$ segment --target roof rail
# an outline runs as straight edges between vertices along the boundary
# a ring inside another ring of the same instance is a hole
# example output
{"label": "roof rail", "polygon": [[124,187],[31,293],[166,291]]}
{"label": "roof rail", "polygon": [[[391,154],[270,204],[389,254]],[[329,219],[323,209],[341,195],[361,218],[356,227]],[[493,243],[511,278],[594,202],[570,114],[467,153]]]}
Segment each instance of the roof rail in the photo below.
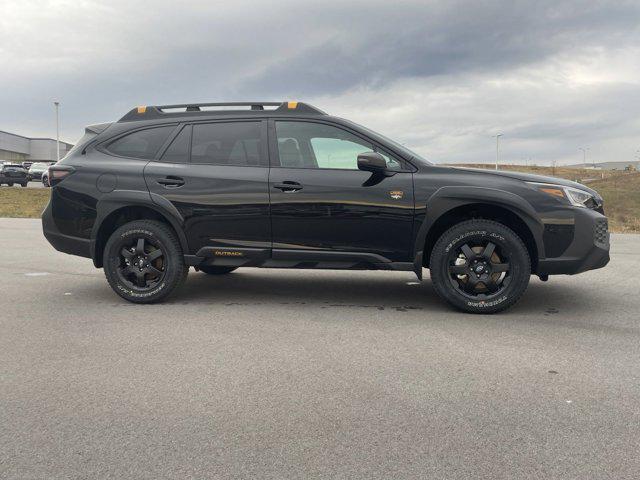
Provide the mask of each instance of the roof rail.
{"label": "roof rail", "polygon": [[[150,106],[140,106],[133,109],[121,118],[119,122],[155,119],[160,118],[171,118],[185,116],[190,116],[200,113],[211,113],[212,110],[202,110],[210,107],[250,107],[249,111],[256,112],[263,112],[266,107],[278,107],[272,110],[277,113],[281,113],[285,112],[289,114],[294,113],[305,114],[326,115],[325,112],[311,105],[301,102],[290,101],[286,102],[229,102],[207,103],[196,103]],[[229,108],[230,109],[213,110],[216,112],[237,112],[237,109]],[[244,112],[247,110],[240,110]]]}

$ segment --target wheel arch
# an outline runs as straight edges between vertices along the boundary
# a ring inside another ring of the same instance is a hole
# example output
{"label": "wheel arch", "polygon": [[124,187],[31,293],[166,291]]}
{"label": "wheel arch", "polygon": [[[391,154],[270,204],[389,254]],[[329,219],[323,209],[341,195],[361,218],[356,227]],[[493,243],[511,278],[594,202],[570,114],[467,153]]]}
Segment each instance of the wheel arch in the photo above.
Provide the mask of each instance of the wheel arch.
{"label": "wheel arch", "polygon": [[480,187],[444,187],[439,190],[427,201],[426,215],[416,237],[414,263],[416,273],[421,277],[421,268],[429,266],[430,255],[437,240],[444,232],[452,226],[463,221],[474,218],[481,218],[497,221],[512,229],[523,241],[530,255],[532,272],[536,273],[539,259],[544,256],[544,246],[542,242],[542,235],[543,227],[531,205],[520,197],[510,192]]}
{"label": "wheel arch", "polygon": [[136,191],[134,196],[129,195],[125,198],[110,198],[99,202],[97,210],[97,218],[91,234],[91,254],[94,265],[98,268],[102,267],[104,248],[109,237],[118,227],[131,221],[144,219],[155,220],[165,223],[174,231],[185,254],[189,252],[187,239],[183,229],[183,220],[177,211],[173,212],[165,206],[151,202],[148,193],[141,198]]}

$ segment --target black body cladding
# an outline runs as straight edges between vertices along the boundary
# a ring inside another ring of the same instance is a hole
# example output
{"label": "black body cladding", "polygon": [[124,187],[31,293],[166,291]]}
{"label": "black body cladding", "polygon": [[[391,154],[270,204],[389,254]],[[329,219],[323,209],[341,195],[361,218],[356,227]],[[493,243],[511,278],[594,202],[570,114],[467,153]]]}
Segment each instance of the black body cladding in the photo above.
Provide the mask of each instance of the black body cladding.
{"label": "black body cladding", "polygon": [[[112,231],[130,220],[162,221],[174,231],[188,265],[251,266],[305,268],[353,268],[414,270],[420,277],[423,266],[429,266],[431,250],[445,230],[462,221],[480,217],[506,224],[526,245],[532,272],[542,276],[560,273],[572,274],[606,265],[608,258],[608,232],[602,211],[577,207],[536,190],[529,182],[548,183],[591,191],[584,186],[558,179],[519,174],[436,166],[430,164],[400,145],[344,119],[333,117],[305,103],[246,102],[239,104],[189,104],[134,108],[116,123],[90,126],[78,146],[52,170],[69,167],[73,170],[54,185],[50,203],[43,216],[44,233],[57,250],[93,258],[95,265],[101,267],[104,247]],[[384,172],[376,172],[382,157],[388,166]],[[367,161],[376,165],[367,172]]]}

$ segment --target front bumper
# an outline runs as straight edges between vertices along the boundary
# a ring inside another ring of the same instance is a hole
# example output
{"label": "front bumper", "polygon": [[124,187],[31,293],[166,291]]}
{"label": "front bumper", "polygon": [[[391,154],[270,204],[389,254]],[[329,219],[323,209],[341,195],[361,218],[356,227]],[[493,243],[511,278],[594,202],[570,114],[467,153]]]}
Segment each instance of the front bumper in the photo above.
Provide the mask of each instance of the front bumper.
{"label": "front bumper", "polygon": [[575,274],[604,267],[609,261],[610,238],[607,217],[593,210],[580,208],[575,210],[575,219],[573,240],[560,257],[539,259],[537,271],[537,275]]}
{"label": "front bumper", "polygon": [[59,251],[65,253],[84,257],[91,258],[91,240],[62,234],[55,224],[52,213],[52,205],[50,200],[42,215],[43,232],[45,237],[54,248]]}

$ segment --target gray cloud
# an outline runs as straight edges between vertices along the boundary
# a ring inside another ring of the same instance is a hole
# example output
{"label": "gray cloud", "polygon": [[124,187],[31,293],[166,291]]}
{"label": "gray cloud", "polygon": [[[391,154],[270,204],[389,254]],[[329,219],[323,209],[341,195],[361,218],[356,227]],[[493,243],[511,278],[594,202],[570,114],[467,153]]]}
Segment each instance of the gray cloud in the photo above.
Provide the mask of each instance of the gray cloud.
{"label": "gray cloud", "polygon": [[439,161],[491,161],[491,134],[504,132],[504,156],[515,161],[530,156],[546,160],[573,161],[579,145],[593,144],[590,151],[612,161],[640,148],[635,137],[638,126],[635,109],[639,101],[640,6],[637,2],[549,1],[508,1],[466,2],[434,1],[302,2],[298,1],[177,3],[166,1],[131,2],[65,1],[0,1],[0,60],[5,67],[0,82],[0,129],[31,135],[51,135],[53,131],[51,101],[57,97],[63,104],[63,138],[73,141],[85,124],[116,119],[134,105],[188,101],[293,98],[312,101],[332,113],[348,116],[391,135]]}

